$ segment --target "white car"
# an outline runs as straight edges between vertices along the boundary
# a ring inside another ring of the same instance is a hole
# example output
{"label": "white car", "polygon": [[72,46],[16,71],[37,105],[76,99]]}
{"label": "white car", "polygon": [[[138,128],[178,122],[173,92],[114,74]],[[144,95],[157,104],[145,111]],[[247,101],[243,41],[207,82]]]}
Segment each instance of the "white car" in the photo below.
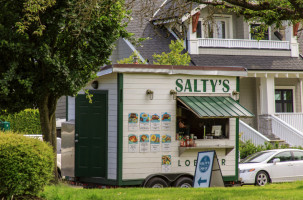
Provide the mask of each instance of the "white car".
{"label": "white car", "polygon": [[303,150],[295,149],[277,149],[275,150],[270,150],[266,151],[258,152],[246,158],[240,162],[239,166],[240,176],[240,180],[245,184],[253,184],[263,186],[268,183],[281,182],[289,182],[299,180],[303,180]]}

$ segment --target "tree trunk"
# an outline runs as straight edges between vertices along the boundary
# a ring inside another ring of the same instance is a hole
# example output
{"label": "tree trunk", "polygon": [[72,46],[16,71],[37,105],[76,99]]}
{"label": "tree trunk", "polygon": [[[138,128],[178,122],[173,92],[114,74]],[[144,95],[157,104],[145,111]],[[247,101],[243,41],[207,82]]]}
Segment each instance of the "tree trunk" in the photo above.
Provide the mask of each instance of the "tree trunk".
{"label": "tree trunk", "polygon": [[54,154],[54,161],[55,165],[54,170],[54,183],[57,184],[58,182],[57,160],[57,140],[56,123],[55,112],[58,98],[52,97],[51,95],[47,95],[39,102],[38,109],[39,107],[40,118],[41,128],[43,137],[43,141],[47,142],[52,145]]}

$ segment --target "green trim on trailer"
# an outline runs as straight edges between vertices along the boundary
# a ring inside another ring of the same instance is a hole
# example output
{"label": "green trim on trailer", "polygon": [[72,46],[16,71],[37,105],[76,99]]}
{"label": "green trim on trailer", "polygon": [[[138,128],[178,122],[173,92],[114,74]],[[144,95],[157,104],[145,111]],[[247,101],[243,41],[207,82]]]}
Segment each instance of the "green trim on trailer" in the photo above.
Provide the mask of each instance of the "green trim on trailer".
{"label": "green trim on trailer", "polygon": [[117,141],[117,185],[119,186],[123,184],[122,177],[122,163],[123,157],[122,159],[123,153],[123,74],[119,73],[117,74],[118,82],[118,89],[117,94],[118,92],[118,99],[117,97],[118,103],[118,120]]}
{"label": "green trim on trailer", "polygon": [[237,176],[223,176],[223,181],[238,181],[238,180]]}
{"label": "green trim on trailer", "polygon": [[[235,137],[236,141],[236,150],[235,154],[236,152],[235,158],[236,156],[235,163],[236,167],[235,172],[235,176],[238,181],[239,176],[238,172],[239,160],[239,118],[237,118],[236,121],[236,139]],[[239,92],[239,87],[240,89],[239,83],[240,85],[240,80],[238,76],[236,79],[236,91]],[[238,100],[237,100],[238,102],[240,101]]]}
{"label": "green trim on trailer", "polygon": [[101,184],[115,186],[117,185],[117,181],[115,180],[108,179],[98,178],[84,177],[80,177],[78,181],[84,183],[90,183]]}
{"label": "green trim on trailer", "polygon": [[144,179],[137,179],[135,180],[123,180],[121,186],[128,186],[133,185],[134,186],[135,185],[139,186],[140,184],[141,186],[144,181]]}
{"label": "green trim on trailer", "polygon": [[68,121],[68,96],[66,96],[66,121]]}

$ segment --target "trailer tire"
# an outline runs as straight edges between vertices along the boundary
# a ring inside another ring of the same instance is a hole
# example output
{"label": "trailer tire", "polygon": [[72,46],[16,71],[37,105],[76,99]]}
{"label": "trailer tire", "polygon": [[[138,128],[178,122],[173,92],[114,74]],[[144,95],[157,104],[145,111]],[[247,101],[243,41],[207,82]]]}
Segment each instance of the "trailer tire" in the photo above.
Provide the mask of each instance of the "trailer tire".
{"label": "trailer tire", "polygon": [[191,178],[187,177],[183,177],[185,176],[181,177],[178,179],[177,180],[174,184],[174,187],[189,188],[191,188],[193,185],[193,180]]}
{"label": "trailer tire", "polygon": [[145,185],[145,187],[152,188],[161,188],[168,187],[168,183],[163,179],[159,177],[157,177],[150,179]]}

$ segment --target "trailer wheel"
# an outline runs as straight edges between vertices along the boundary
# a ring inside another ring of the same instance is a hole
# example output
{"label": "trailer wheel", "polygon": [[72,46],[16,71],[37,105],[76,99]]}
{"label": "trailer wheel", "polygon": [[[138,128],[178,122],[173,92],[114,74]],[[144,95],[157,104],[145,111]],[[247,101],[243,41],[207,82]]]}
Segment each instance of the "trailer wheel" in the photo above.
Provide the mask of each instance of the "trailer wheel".
{"label": "trailer wheel", "polygon": [[152,188],[161,188],[168,187],[168,183],[164,180],[162,178],[156,177],[151,179],[146,183],[145,187]]}
{"label": "trailer wheel", "polygon": [[191,178],[187,177],[181,177],[174,183],[174,187],[189,188],[191,188],[193,184],[193,180]]}

